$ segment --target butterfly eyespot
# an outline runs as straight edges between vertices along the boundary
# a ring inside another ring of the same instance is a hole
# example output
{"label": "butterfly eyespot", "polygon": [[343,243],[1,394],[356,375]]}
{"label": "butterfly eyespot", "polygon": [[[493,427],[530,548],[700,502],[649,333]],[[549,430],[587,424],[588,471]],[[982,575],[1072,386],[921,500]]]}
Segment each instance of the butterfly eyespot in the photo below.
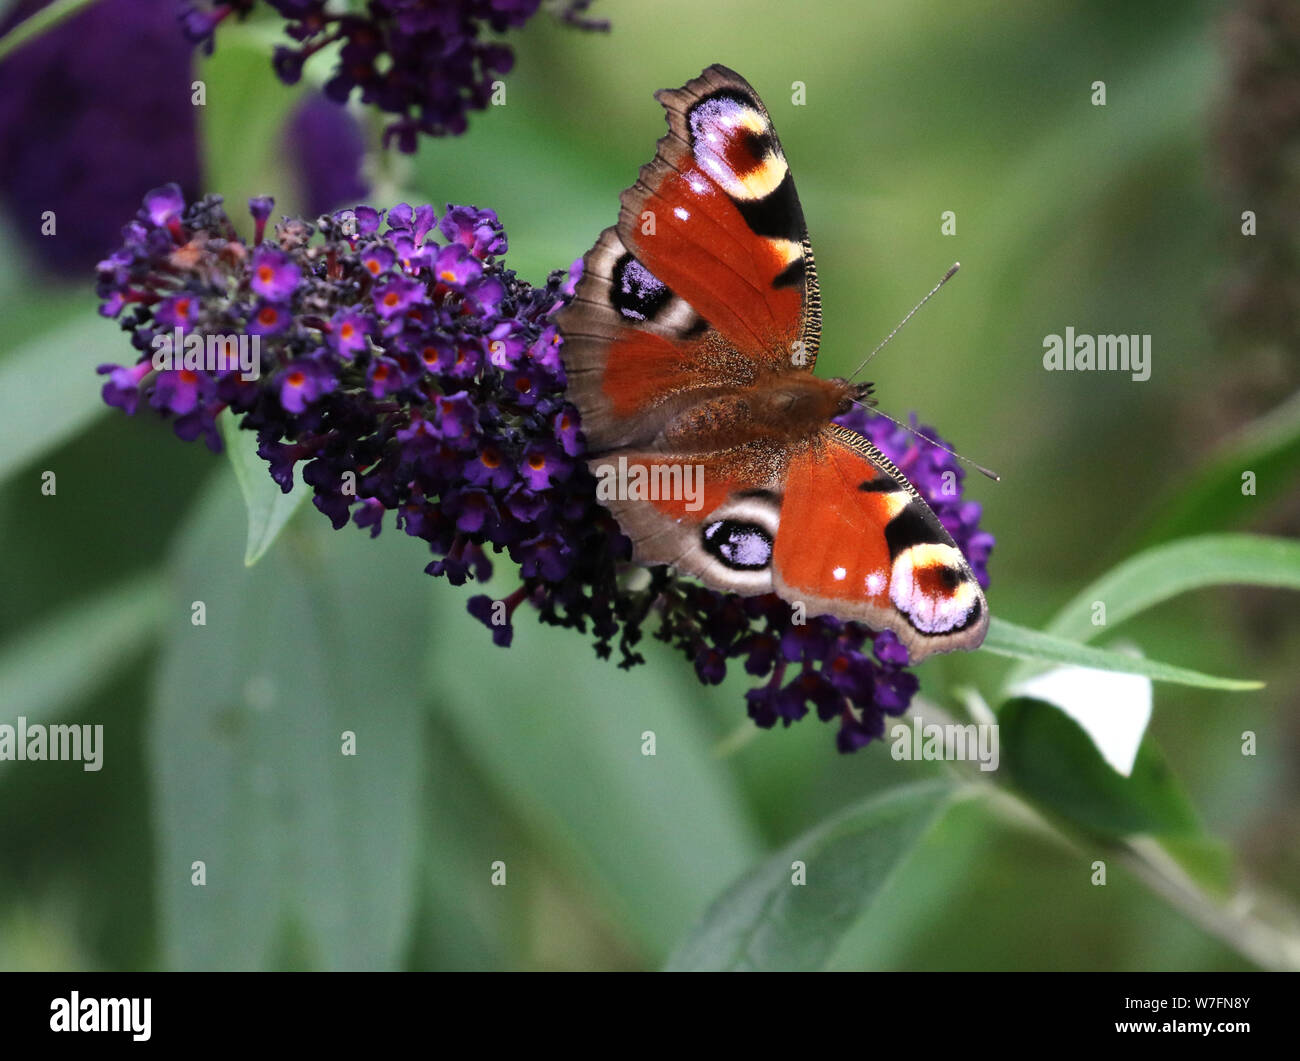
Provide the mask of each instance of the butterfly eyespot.
{"label": "butterfly eyespot", "polygon": [[615,265],[610,293],[611,304],[626,318],[641,321],[652,320],[671,299],[671,291],[631,254],[625,254]]}
{"label": "butterfly eyespot", "polygon": [[940,567],[933,571],[933,578],[945,592],[953,590],[963,581],[961,572],[951,567]]}
{"label": "butterfly eyespot", "polygon": [[705,550],[732,569],[749,571],[763,569],[770,565],[773,547],[773,539],[766,529],[756,524],[727,520],[717,520],[705,527],[702,534],[702,540]]}

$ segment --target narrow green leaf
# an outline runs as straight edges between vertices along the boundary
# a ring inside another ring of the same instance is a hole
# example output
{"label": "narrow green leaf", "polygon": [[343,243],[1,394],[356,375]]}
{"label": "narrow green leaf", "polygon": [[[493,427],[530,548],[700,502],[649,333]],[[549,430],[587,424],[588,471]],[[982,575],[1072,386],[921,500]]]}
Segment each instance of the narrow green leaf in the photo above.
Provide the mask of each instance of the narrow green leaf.
{"label": "narrow green leaf", "polygon": [[82,305],[84,315],[47,332],[17,348],[0,362],[0,479],[9,476],[38,456],[78,434],[107,409],[100,396],[103,378],[95,374],[98,363],[132,361],[135,353],[115,325],[97,316],[89,300]]}
{"label": "narrow green leaf", "polygon": [[[1216,585],[1241,584],[1300,590],[1300,541],[1243,534],[1198,536],[1154,547],[1124,561],[1076,595],[1046,627],[1046,633],[1084,642],[1130,617],[1183,592]],[[1092,622],[1093,604],[1100,600],[1106,607],[1106,627],[1099,627]]]}
{"label": "narrow green leaf", "polygon": [[509,968],[520,960],[518,952],[511,953],[511,931],[524,925],[537,912],[522,888],[482,886],[493,861],[505,857],[517,881],[521,864],[509,853],[518,846],[520,832],[516,817],[497,799],[483,775],[465,760],[453,731],[430,716],[424,750],[423,842],[425,854],[420,874],[421,904],[411,931],[410,966],[415,969],[485,971]]}
{"label": "narrow green leaf", "polygon": [[158,578],[142,578],[112,588],[93,597],[79,600],[8,643],[0,657],[0,686],[4,691],[4,719],[9,722],[21,715],[31,722],[44,722],[56,717],[64,708],[107,681],[122,668],[136,660],[156,637],[164,590]]}
{"label": "narrow green leaf", "polygon": [[1106,763],[1084,730],[1054,705],[1026,697],[1009,700],[998,710],[1001,762],[1018,789],[1054,813],[1089,830],[1109,837],[1139,834],[1197,834],[1199,830],[1192,805],[1153,742],[1147,737],[1140,748],[1130,776],[1123,776]]}
{"label": "narrow green leaf", "polygon": [[[1219,585],[1242,584],[1300,590],[1300,542],[1254,535],[1239,534],[1231,535],[1205,535],[1153,547],[1127,559],[1075,595],[1046,626],[1045,634],[1083,643],[1139,613],[1187,591]],[[1012,686],[1034,670],[1033,666],[1023,665],[1014,669],[1006,681]],[[1105,626],[1092,622],[1097,601],[1105,605]]]}
{"label": "narrow green leaf", "polygon": [[310,492],[302,481],[300,471],[290,494],[285,494],[270,476],[267,463],[257,453],[256,433],[239,429],[234,415],[228,408],[218,416],[218,425],[246,507],[248,524],[244,560],[245,566],[253,566],[268,550]]}
{"label": "narrow green leaf", "polygon": [[[903,786],[855,805],[802,836],[757,866],[719,897],[668,961],[668,970],[814,970],[824,968],[845,935],[873,903],[938,814],[953,791],[946,781],[930,781]],[[792,882],[793,862],[803,862],[806,882],[800,886]]]}
{"label": "narrow green leaf", "polygon": [[[157,884],[165,965],[185,969],[261,969],[291,966],[330,969],[394,969],[403,964],[420,863],[422,697],[417,662],[427,638],[427,594],[412,560],[414,544],[395,534],[373,541],[360,534],[334,533],[319,520],[252,570],[241,565],[242,514],[234,484],[224,477],[179,535],[148,740],[157,834]],[[191,883],[198,861],[203,862],[206,884]],[[355,754],[346,754],[345,733],[355,734]],[[196,603],[203,605],[204,624],[195,626]]]}
{"label": "narrow green leaf", "polygon": [[1124,653],[1098,649],[1026,628],[995,617],[991,621],[982,649],[995,654],[1017,659],[1069,664],[1117,672],[1143,675],[1157,681],[1207,688],[1239,691],[1263,688],[1263,683],[1258,681],[1218,677]]}
{"label": "narrow green leaf", "polygon": [[[429,656],[429,689],[469,757],[512,809],[542,839],[555,864],[592,889],[649,962],[660,963],[670,945],[726,885],[759,857],[761,849],[729,765],[709,755],[711,741],[699,707],[698,684],[692,671],[666,659],[628,672],[595,658],[590,643],[575,631],[541,625],[524,607],[517,613],[515,638],[509,650],[493,645],[488,630],[466,614],[463,596],[439,585],[433,593],[437,618]],[[510,887],[528,887],[528,879],[511,875]],[[655,754],[644,754],[649,735]]]}
{"label": "narrow green leaf", "polygon": [[49,4],[36,11],[14,26],[0,38],[0,61],[21,47],[26,43],[37,38],[96,1],[97,0],[53,0]]}

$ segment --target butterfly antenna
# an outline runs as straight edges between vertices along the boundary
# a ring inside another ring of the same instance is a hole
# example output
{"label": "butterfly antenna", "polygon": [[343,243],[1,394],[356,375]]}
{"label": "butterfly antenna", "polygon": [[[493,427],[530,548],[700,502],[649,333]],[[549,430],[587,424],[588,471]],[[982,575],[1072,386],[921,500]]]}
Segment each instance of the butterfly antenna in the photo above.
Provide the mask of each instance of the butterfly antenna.
{"label": "butterfly antenna", "polygon": [[925,295],[875,349],[871,352],[848,378],[851,380],[857,377],[876,354],[891,341],[894,337],[925,303],[939,291],[942,286],[956,274],[960,267],[960,262],[954,262],[937,284]]}
{"label": "butterfly antenna", "polygon": [[855,404],[859,405],[873,415],[877,415],[884,418],[960,461],[968,465],[994,481],[1000,481],[1000,475],[972,460],[961,455],[943,445],[909,425],[890,416],[874,406],[855,400]]}

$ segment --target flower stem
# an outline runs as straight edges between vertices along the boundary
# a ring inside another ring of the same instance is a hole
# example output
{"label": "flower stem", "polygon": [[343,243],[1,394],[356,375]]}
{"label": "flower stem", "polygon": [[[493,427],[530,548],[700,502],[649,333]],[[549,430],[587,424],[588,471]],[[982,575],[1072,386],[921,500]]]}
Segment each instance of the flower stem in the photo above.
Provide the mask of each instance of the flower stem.
{"label": "flower stem", "polygon": [[52,28],[93,3],[97,0],[54,0],[13,27],[0,38],[0,61],[24,44]]}
{"label": "flower stem", "polygon": [[[1277,896],[1259,894],[1243,886],[1226,900],[1218,900],[1206,892],[1153,837],[1140,836],[1106,840],[1076,828],[1054,815],[1047,814],[1003,783],[992,781],[969,762],[950,762],[946,764],[972,792],[990,795],[989,804],[1003,819],[1044,835],[1076,856],[1094,851],[1118,861],[1152,892],[1250,962],[1268,970],[1300,970],[1300,916]],[[941,726],[955,721],[941,707],[917,696],[910,710]]]}

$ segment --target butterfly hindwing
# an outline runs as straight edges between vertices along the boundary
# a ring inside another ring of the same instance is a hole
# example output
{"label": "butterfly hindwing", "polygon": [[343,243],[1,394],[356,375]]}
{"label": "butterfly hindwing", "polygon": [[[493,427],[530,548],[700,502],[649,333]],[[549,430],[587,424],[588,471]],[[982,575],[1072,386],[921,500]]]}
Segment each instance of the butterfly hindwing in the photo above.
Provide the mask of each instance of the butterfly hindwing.
{"label": "butterfly hindwing", "polygon": [[809,614],[829,613],[863,622],[877,630],[892,629],[907,647],[913,662],[935,652],[979,646],[987,627],[988,609],[976,577],[949,533],[903,474],[868,439],[837,425],[829,425],[818,444],[793,459],[789,465],[773,559],[775,590],[788,600],[803,600]]}
{"label": "butterfly hindwing", "polygon": [[633,543],[635,560],[646,565],[666,564],[717,589],[749,595],[772,592],[772,556],[780,518],[780,466],[772,466],[775,455],[752,443],[709,453],[667,455],[648,451],[622,451],[589,460],[588,465],[597,481],[597,497],[608,507]]}
{"label": "butterfly hindwing", "polygon": [[988,625],[987,605],[974,574],[945,527],[897,467],[864,437],[832,423],[808,443],[777,452],[753,442],[719,452],[691,455],[628,451],[589,460],[598,482],[598,494],[633,542],[638,562],[670,565],[718,590],[749,595],[774,591],[790,602],[801,602],[807,615],[831,614],[897,633],[914,662],[936,652],[978,646]]}

